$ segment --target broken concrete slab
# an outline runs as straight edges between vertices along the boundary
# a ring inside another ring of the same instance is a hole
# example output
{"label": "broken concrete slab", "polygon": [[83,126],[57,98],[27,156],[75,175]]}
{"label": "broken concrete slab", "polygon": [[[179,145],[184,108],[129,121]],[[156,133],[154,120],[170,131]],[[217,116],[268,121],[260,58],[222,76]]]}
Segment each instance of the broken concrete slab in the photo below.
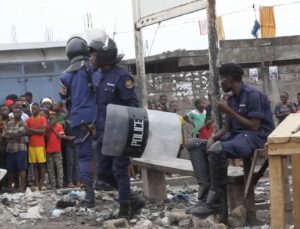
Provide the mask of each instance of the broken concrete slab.
{"label": "broken concrete slab", "polygon": [[192,216],[188,214],[185,213],[185,209],[175,209],[177,208],[173,209],[172,210],[169,215],[168,217],[169,221],[171,224],[175,224],[179,222],[180,221],[187,219],[191,219]]}
{"label": "broken concrete slab", "polygon": [[153,224],[150,220],[144,219],[146,220],[141,220],[137,222],[135,226],[132,228],[137,229],[151,229],[153,228]]}
{"label": "broken concrete slab", "polygon": [[125,228],[130,228],[129,224],[127,220],[123,218],[119,219],[117,219],[109,220],[104,222],[103,227],[104,229],[108,229]]}
{"label": "broken concrete slab", "polygon": [[40,219],[43,217],[40,214],[40,206],[36,206],[29,208],[27,212],[28,213],[21,213],[19,214],[21,218],[26,219]]}
{"label": "broken concrete slab", "polygon": [[196,229],[201,228],[219,229],[226,229],[226,227],[225,225],[218,222],[216,218],[212,215],[209,216],[205,218],[202,218],[193,216],[192,219],[193,223],[193,227]]}

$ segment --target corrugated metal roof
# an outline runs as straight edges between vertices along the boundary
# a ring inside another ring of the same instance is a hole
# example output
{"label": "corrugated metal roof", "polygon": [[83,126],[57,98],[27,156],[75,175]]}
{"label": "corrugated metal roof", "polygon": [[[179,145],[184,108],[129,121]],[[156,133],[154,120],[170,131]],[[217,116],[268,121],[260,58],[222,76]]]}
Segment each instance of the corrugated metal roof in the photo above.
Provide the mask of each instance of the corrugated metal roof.
{"label": "corrugated metal roof", "polygon": [[65,47],[66,45],[66,41],[52,41],[50,42],[43,42],[27,43],[23,43],[5,44],[0,44],[0,52],[2,51],[19,50],[23,50],[38,49],[57,48]]}

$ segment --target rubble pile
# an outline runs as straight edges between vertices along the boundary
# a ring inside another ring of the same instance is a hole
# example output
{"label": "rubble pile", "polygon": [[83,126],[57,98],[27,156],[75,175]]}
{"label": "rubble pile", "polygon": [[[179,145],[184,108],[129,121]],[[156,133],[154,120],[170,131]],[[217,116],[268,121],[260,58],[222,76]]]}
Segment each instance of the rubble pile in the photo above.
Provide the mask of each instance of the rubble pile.
{"label": "rubble pile", "polygon": [[[134,216],[131,220],[121,219],[117,219],[118,209],[118,195],[116,191],[96,191],[96,207],[91,209],[81,208],[78,204],[80,200],[84,198],[85,192],[79,189],[62,189],[55,191],[52,190],[32,192],[28,187],[25,193],[15,193],[11,194],[5,193],[0,196],[0,228],[20,228],[24,229],[29,228],[50,228],[57,229],[66,227],[71,228],[135,228],[135,229],[160,228],[226,228],[226,226],[217,222],[212,215],[204,219],[185,214],[184,207],[197,202],[197,185],[191,185],[189,186],[185,185],[181,187],[168,187],[168,200],[164,202],[147,201],[146,207],[142,210],[140,215]],[[246,210],[240,207],[234,212],[233,217],[239,217],[243,224]],[[264,213],[260,225],[268,224],[268,214]],[[265,195],[263,185],[257,191],[259,195]],[[141,188],[133,187],[134,191],[142,193]],[[229,219],[235,223],[237,221],[233,218]]]}

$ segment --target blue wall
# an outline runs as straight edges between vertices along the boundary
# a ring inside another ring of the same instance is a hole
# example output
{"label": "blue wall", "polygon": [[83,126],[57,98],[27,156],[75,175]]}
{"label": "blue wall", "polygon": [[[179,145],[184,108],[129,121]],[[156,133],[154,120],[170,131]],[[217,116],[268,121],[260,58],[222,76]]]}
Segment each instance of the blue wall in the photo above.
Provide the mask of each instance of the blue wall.
{"label": "blue wall", "polygon": [[2,103],[7,95],[12,94],[16,94],[19,96],[23,94],[27,91],[33,92],[33,101],[38,102],[44,97],[50,97],[55,100],[61,100],[58,93],[59,87],[59,80],[60,74],[68,67],[68,62],[29,62],[31,63],[11,64],[0,64],[0,102]]}

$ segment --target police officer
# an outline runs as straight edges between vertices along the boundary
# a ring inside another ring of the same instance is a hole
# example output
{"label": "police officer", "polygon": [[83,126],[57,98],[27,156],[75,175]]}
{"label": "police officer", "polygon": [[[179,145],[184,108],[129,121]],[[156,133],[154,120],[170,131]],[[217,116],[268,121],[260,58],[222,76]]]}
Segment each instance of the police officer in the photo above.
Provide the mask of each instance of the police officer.
{"label": "police officer", "polygon": [[117,188],[119,193],[119,204],[120,202],[119,218],[130,218],[140,209],[144,206],[144,202],[130,192],[130,178],[128,174],[128,167],[130,163],[129,157],[125,156],[116,157],[110,156],[105,156],[101,154],[101,150],[103,139],[104,129],[106,117],[106,109],[108,104],[113,104],[137,107],[139,106],[139,102],[135,92],[133,79],[127,70],[117,65],[124,56],[118,55],[118,50],[115,42],[106,35],[105,40],[92,40],[89,45],[90,49],[91,63],[100,69],[100,80],[96,90],[98,111],[97,116],[97,129],[98,141],[97,176],[98,184],[104,189],[111,187]]}
{"label": "police officer", "polygon": [[237,158],[249,157],[255,149],[264,147],[267,137],[272,131],[275,128],[268,98],[265,94],[253,87],[245,85],[242,80],[243,71],[242,67],[234,63],[229,63],[221,66],[219,71],[222,89],[225,93],[232,92],[232,94],[227,101],[223,100],[218,103],[218,107],[219,111],[225,113],[225,124],[222,129],[215,134],[208,142],[196,139],[192,139],[188,142],[187,147],[190,155],[196,178],[198,182],[199,186],[198,198],[199,202],[190,207],[186,208],[186,212],[197,216],[221,213],[226,205],[225,201],[228,158],[232,159]]}
{"label": "police officer", "polygon": [[86,196],[84,201],[82,201],[82,205],[89,208],[94,206],[94,199],[93,178],[91,170],[91,165],[93,156],[92,149],[92,142],[95,135],[96,108],[95,88],[100,76],[99,72],[93,70],[92,66],[89,62],[89,50],[87,42],[80,37],[72,37],[67,43],[66,50],[67,57],[71,61],[71,65],[67,68],[60,78],[61,84],[60,94],[63,99],[70,99],[72,104],[69,115],[72,127],[74,131],[77,154],[79,161],[81,178],[86,190]]}

